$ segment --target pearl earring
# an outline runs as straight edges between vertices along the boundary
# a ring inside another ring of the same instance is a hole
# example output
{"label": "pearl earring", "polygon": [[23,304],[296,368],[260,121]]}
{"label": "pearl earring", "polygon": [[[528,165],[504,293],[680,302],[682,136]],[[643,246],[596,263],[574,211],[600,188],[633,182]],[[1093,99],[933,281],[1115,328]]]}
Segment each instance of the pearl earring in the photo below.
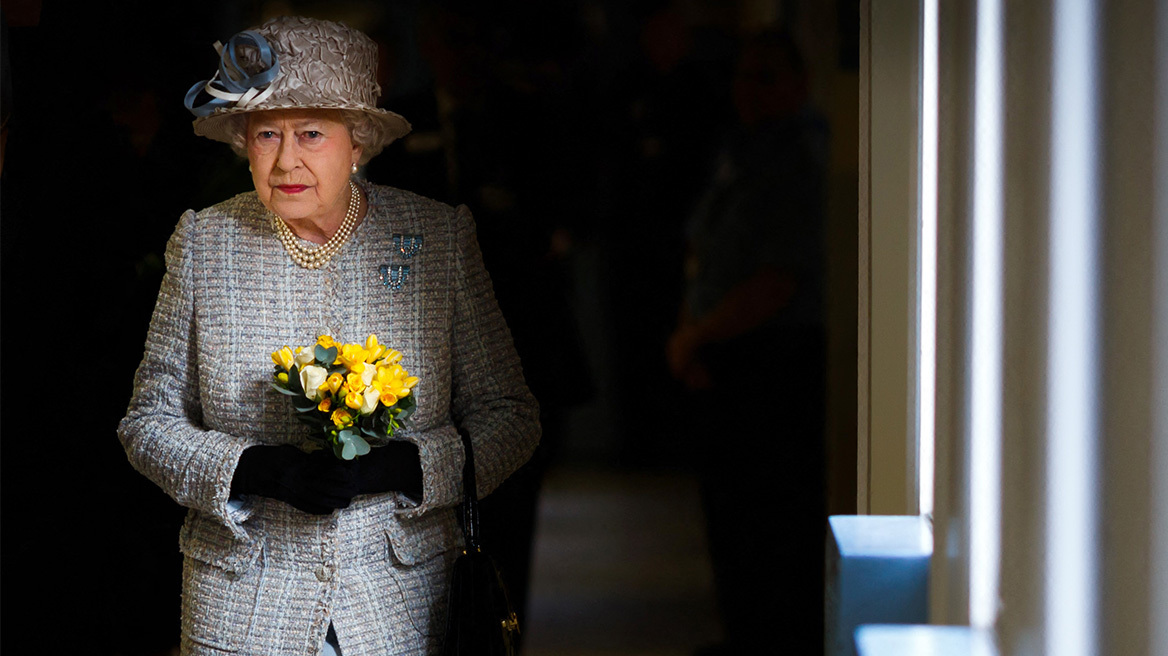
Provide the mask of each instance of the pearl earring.
{"label": "pearl earring", "polygon": [[358,165],[354,162],[351,166],[351,173],[353,174],[357,174],[358,170]]}

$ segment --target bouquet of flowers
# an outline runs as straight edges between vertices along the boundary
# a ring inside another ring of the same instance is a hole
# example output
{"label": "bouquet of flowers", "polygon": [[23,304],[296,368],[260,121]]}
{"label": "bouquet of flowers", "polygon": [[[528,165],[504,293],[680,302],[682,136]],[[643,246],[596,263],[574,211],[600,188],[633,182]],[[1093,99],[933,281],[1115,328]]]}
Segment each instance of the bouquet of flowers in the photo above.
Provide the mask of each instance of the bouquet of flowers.
{"label": "bouquet of flowers", "polygon": [[293,348],[285,346],[271,354],[275,365],[273,388],[289,398],[299,420],[315,428],[312,439],[333,450],[336,457],[349,460],[368,453],[371,447],[383,446],[412,414],[416,406],[411,390],[420,380],[410,375],[400,364],[402,353],[379,344],[375,335],[370,335],[363,344],[338,344],[331,336],[321,335],[314,346]]}

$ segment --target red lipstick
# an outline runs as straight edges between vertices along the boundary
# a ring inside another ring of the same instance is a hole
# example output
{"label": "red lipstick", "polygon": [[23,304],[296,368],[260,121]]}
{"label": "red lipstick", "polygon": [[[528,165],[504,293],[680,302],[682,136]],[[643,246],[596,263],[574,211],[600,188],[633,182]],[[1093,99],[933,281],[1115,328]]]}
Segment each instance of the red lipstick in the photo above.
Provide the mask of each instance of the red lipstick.
{"label": "red lipstick", "polygon": [[307,185],[277,185],[275,188],[286,194],[296,194],[302,192],[307,189]]}

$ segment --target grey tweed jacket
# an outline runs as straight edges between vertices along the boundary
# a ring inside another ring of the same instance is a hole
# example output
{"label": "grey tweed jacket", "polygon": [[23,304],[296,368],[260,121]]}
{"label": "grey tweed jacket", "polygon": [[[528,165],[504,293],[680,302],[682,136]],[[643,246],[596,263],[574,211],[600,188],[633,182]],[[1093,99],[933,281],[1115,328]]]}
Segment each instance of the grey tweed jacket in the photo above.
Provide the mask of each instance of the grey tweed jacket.
{"label": "grey tweed jacket", "polygon": [[[254,191],[199,212],[185,212],[166,248],[167,266],[127,414],[118,431],[132,465],[190,511],[179,538],[183,555],[182,654],[195,655],[227,653],[316,656],[332,621],[345,656],[435,653],[441,642],[449,571],[461,539],[454,510],[461,493],[462,446],[455,425],[465,427],[474,443],[480,497],[490,492],[530,457],[539,439],[538,407],[524,383],[520,365],[480,256],[471,213],[395,189],[361,183],[370,201],[367,216],[340,253],[323,270],[311,271],[296,266],[285,253]],[[358,496],[350,507],[327,516],[309,515],[271,498],[251,497],[229,505],[230,483],[241,451],[256,444],[303,443],[309,429],[293,419],[288,401],[269,386],[273,351],[284,345],[309,345],[324,331],[343,342],[361,342],[370,333],[404,354],[403,365],[421,380],[415,390],[418,407],[402,436],[419,445],[425,492],[420,505],[397,493]]]}

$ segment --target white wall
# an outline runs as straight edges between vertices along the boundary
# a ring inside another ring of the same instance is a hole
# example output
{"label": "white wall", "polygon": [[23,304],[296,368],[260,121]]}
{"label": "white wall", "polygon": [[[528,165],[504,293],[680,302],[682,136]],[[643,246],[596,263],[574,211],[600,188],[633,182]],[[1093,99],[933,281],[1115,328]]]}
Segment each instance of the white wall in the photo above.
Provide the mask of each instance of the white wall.
{"label": "white wall", "polygon": [[908,1],[864,0],[861,4],[859,275],[858,340],[858,406],[857,507],[861,514],[917,514],[915,439],[916,267],[919,71],[919,3]]}

